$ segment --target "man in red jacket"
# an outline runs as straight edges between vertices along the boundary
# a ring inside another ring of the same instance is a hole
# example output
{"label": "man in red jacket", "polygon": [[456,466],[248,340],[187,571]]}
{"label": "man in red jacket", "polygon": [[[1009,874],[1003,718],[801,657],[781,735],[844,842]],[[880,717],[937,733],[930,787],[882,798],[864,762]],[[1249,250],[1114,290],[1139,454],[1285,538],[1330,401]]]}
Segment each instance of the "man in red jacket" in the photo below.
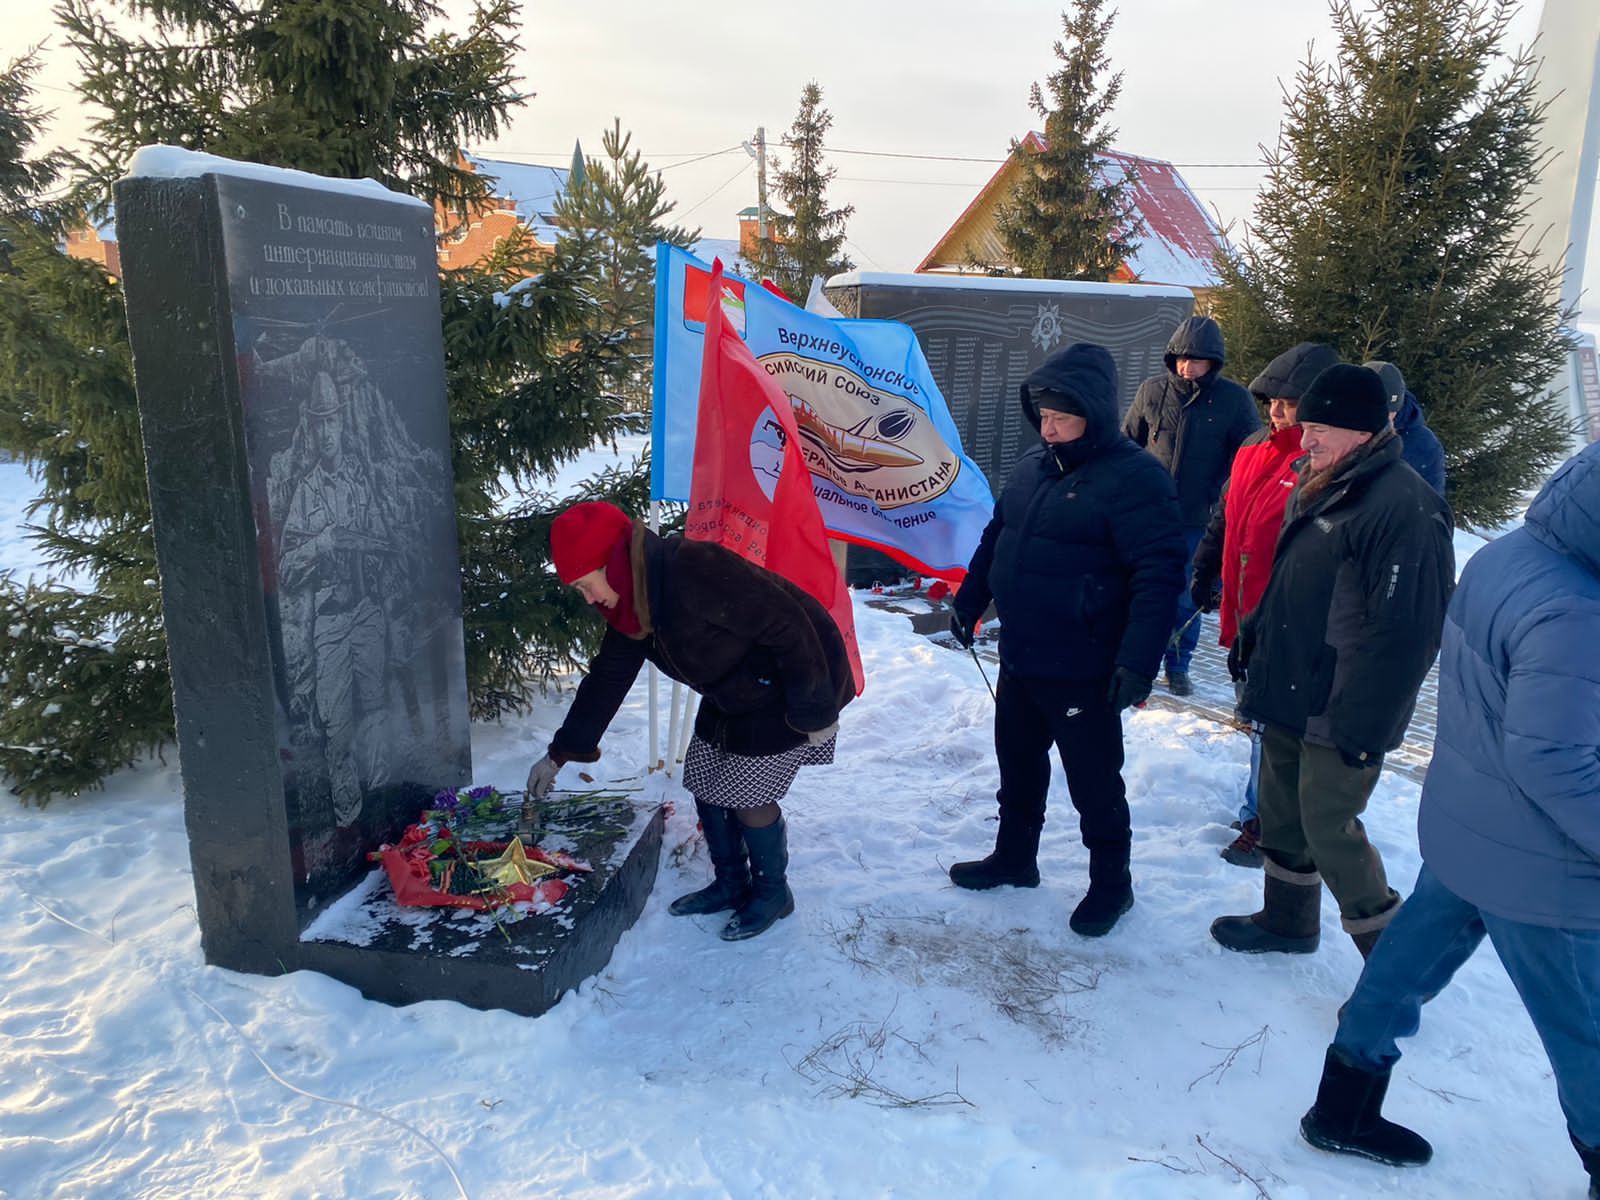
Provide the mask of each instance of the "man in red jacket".
{"label": "man in red jacket", "polygon": [[[1208,527],[1195,553],[1191,599],[1197,609],[1219,611],[1220,645],[1231,648],[1241,619],[1256,607],[1265,591],[1288,497],[1298,479],[1295,466],[1302,456],[1297,413],[1300,396],[1322,370],[1340,359],[1332,346],[1310,342],[1297,345],[1274,359],[1249,386],[1252,393],[1268,410],[1270,427],[1251,436],[1235,455],[1226,489],[1213,510]],[[1252,730],[1250,774],[1238,821],[1239,837],[1221,852],[1223,859],[1237,866],[1262,867],[1257,796],[1260,766],[1260,733]]]}

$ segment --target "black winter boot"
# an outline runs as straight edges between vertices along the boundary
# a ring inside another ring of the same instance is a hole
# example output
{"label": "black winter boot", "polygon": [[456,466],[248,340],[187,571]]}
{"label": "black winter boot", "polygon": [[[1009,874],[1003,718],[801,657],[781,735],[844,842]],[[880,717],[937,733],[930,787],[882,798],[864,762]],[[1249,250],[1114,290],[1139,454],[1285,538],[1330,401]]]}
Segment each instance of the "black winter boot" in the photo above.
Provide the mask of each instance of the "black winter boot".
{"label": "black winter boot", "polygon": [[1129,849],[1125,846],[1119,850],[1091,852],[1089,889],[1069,920],[1070,929],[1083,937],[1100,937],[1110,932],[1122,915],[1131,909],[1134,902],[1129,867]]}
{"label": "black winter boot", "polygon": [[695,801],[714,872],[713,882],[709,886],[677,898],[668,906],[671,915],[697,915],[737,909],[749,898],[751,881],[744,840],[735,812],[728,808]]}
{"label": "black winter boot", "polygon": [[1600,1146],[1587,1146],[1569,1132],[1569,1136],[1590,1178],[1590,1185],[1588,1193],[1589,1200],[1600,1200]]}
{"label": "black winter boot", "polygon": [[1225,948],[1246,953],[1280,952],[1293,953],[1312,953],[1317,949],[1320,937],[1320,908],[1322,881],[1318,871],[1296,872],[1280,866],[1269,857],[1264,860],[1264,894],[1262,910],[1247,916],[1229,916],[1216,919],[1211,926],[1212,937]]}
{"label": "black winter boot", "polygon": [[1040,878],[1037,863],[1037,852],[1043,819],[1029,820],[1014,813],[1008,815],[1002,808],[994,851],[984,859],[954,863],[949,870],[949,877],[956,886],[971,890],[985,890],[1004,885],[1033,888],[1039,886]]}
{"label": "black winter boot", "polygon": [[737,910],[720,935],[723,940],[734,941],[752,938],[764,932],[778,920],[793,914],[794,897],[786,882],[787,852],[785,821],[781,818],[761,828],[743,827],[742,834],[749,853],[752,887],[748,901]]}
{"label": "black winter boot", "polygon": [[1370,1072],[1350,1062],[1333,1047],[1329,1047],[1315,1103],[1302,1119],[1301,1134],[1308,1143],[1322,1150],[1357,1155],[1393,1166],[1423,1165],[1432,1159],[1432,1146],[1417,1133],[1381,1117],[1381,1110],[1390,1078],[1390,1071]]}

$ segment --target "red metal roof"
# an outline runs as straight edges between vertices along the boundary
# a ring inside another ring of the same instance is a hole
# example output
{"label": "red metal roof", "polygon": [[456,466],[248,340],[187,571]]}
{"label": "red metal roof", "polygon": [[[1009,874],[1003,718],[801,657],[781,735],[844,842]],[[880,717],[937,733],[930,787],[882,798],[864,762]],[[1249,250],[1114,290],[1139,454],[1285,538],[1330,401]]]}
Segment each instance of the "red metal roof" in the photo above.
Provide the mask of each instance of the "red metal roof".
{"label": "red metal roof", "polygon": [[[1133,205],[1146,229],[1139,247],[1124,266],[1137,282],[1212,288],[1219,282],[1214,263],[1216,250],[1225,245],[1224,235],[1171,163],[1115,150],[1102,155],[1099,164],[1101,179],[1123,176],[1131,166],[1138,175],[1133,190]],[[936,262],[950,237],[975,212],[997,204],[1008,163],[1002,164],[916,269],[925,272]],[[1020,144],[1030,152],[1044,148],[1043,135],[1031,130]]]}

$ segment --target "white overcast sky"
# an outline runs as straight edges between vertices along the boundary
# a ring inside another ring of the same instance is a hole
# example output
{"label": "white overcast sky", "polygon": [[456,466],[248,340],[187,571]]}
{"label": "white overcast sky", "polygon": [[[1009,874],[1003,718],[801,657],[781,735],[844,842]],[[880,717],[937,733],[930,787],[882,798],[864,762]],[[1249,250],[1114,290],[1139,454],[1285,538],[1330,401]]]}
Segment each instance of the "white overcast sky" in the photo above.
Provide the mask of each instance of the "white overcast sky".
{"label": "white overcast sky", "polygon": [[[912,270],[992,173],[996,164],[884,157],[891,154],[999,159],[1013,137],[1038,124],[1027,104],[1029,85],[1050,72],[1061,19],[1059,2],[828,0],[780,4],[764,0],[715,5],[684,0],[608,0],[586,3],[524,1],[521,67],[530,99],[498,141],[473,148],[492,155],[565,166],[577,137],[592,154],[615,115],[653,165],[662,167],[681,220],[710,236],[733,237],[736,211],[756,201],[755,165],[741,149],[690,163],[685,159],[737,147],[763,124],[774,147],[793,118],[803,84],[816,79],[835,121],[827,142],[836,152],[831,200],[855,205],[847,248],[859,267],[891,271]],[[1276,141],[1284,92],[1311,45],[1324,58],[1334,50],[1327,0],[1122,0],[1109,51],[1125,79],[1114,118],[1120,149],[1176,162],[1196,194],[1240,234],[1261,180],[1261,146]],[[82,129],[68,54],[57,51],[50,60],[39,99],[57,111],[56,134],[70,139]],[[53,34],[47,10],[8,11],[0,42],[6,58]],[[1511,41],[1529,42],[1537,29],[1536,1],[1518,16]],[[1600,238],[1590,238],[1589,292],[1600,293]],[[1600,322],[1600,302],[1587,301],[1585,320]]]}

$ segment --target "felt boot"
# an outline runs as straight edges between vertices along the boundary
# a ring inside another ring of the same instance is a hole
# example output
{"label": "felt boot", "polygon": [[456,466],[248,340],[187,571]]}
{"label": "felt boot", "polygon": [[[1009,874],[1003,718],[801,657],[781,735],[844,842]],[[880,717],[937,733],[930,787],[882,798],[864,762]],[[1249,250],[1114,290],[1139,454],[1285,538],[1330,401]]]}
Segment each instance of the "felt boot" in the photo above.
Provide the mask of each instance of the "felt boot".
{"label": "felt boot", "polygon": [[1371,917],[1354,919],[1342,918],[1342,925],[1361,954],[1364,961],[1369,958],[1384,930],[1399,912],[1402,901],[1396,896],[1388,908]]}
{"label": "felt boot", "polygon": [[1311,1145],[1327,1151],[1357,1155],[1393,1166],[1423,1165],[1431,1159],[1432,1147],[1424,1138],[1409,1129],[1382,1118],[1381,1110],[1390,1078],[1390,1071],[1371,1072],[1352,1063],[1331,1046],[1325,1056],[1325,1065],[1315,1103],[1302,1119],[1301,1134]]}
{"label": "felt boot", "polygon": [[696,805],[714,872],[713,882],[708,886],[675,899],[668,908],[671,915],[697,915],[737,909],[749,898],[751,879],[744,840],[735,812],[729,808],[705,804],[697,800]]}
{"label": "felt boot", "polygon": [[1317,949],[1320,937],[1320,907],[1322,880],[1318,871],[1296,872],[1280,866],[1268,856],[1264,863],[1264,889],[1262,910],[1250,915],[1220,917],[1211,924],[1211,933],[1214,939],[1228,949],[1248,953],[1278,952],[1311,953]]}
{"label": "felt boot", "polygon": [[1600,1146],[1587,1146],[1569,1132],[1569,1136],[1590,1178],[1588,1196],[1589,1200],[1600,1200]]}

